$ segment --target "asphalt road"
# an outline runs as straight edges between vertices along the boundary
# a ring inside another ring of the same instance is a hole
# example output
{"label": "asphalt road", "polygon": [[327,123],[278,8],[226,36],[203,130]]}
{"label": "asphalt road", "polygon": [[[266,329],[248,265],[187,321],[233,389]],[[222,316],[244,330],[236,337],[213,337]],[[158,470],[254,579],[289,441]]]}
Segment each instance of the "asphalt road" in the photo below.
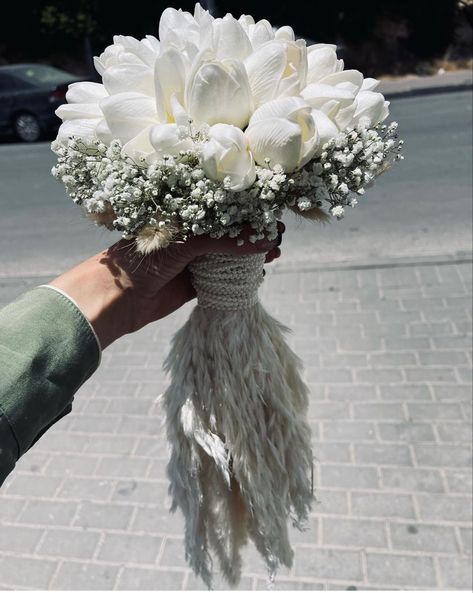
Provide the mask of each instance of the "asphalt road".
{"label": "asphalt road", "polygon": [[[290,213],[284,217],[288,228],[283,245],[283,257],[278,261],[289,263],[299,262],[324,264],[431,255],[450,256],[472,249],[472,167],[471,125],[472,115],[471,92],[463,92],[398,99],[391,104],[391,117],[399,122],[401,135],[405,140],[405,159],[378,181],[376,185],[342,221],[323,226],[301,221]],[[114,241],[118,235],[95,227],[65,195],[62,186],[49,174],[55,160],[47,142],[33,145],[5,144],[0,149],[0,276],[36,276],[56,274]]]}

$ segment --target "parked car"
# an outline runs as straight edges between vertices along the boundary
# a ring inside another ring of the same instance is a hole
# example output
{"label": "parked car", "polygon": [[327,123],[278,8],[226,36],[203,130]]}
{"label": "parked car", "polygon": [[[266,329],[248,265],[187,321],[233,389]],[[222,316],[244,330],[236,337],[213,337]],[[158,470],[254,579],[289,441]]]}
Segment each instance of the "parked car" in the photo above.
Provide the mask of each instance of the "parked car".
{"label": "parked car", "polygon": [[0,133],[14,133],[19,140],[26,142],[35,142],[45,133],[51,133],[57,130],[61,122],[54,112],[59,105],[65,102],[65,95],[69,84],[84,79],[62,70],[46,65],[26,63],[0,66]]}

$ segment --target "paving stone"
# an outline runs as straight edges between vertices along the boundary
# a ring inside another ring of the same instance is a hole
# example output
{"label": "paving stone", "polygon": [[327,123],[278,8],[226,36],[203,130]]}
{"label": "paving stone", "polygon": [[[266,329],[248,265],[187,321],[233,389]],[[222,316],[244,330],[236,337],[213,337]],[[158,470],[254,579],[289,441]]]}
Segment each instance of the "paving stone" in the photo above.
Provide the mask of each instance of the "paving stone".
{"label": "paving stone", "polygon": [[157,558],[162,542],[162,538],[156,536],[107,533],[99,550],[98,559],[103,561],[142,564],[154,564]]}
{"label": "paving stone", "polygon": [[313,444],[315,458],[317,463],[343,462],[348,464],[351,460],[351,455],[349,445],[346,443],[336,443],[326,442],[326,443],[314,441]]}
{"label": "paving stone", "polygon": [[467,494],[471,493],[473,488],[472,479],[472,475],[470,470],[444,470],[444,475],[445,473],[447,483],[448,491],[452,493]]}
{"label": "paving stone", "polygon": [[422,445],[415,445],[414,448],[417,463],[422,466],[435,466],[458,467],[471,467],[472,461],[472,456],[471,447],[467,446],[453,445],[445,445],[424,444]]}
{"label": "paving stone", "polygon": [[310,574],[316,575],[321,579],[337,579],[361,581],[362,577],[361,554],[356,551],[348,551],[337,549],[331,549],[327,548],[323,549],[308,546],[306,547],[298,547],[296,551],[294,566],[294,575],[299,576]]}
{"label": "paving stone", "polygon": [[407,494],[373,493],[375,492],[351,492],[352,511],[355,517],[365,517],[408,518],[415,518],[415,510],[412,496]]}
{"label": "paving stone", "polygon": [[322,423],[323,439],[330,441],[343,441],[370,440],[368,441],[376,440],[376,434],[374,424],[369,422],[337,421],[324,421]]}
{"label": "paving stone", "polygon": [[321,482],[322,486],[332,488],[334,487],[345,488],[349,490],[358,489],[376,489],[379,487],[378,480],[378,475],[376,469],[371,467],[361,466],[355,467],[347,464],[341,465],[324,464],[321,468]]}
{"label": "paving stone", "polygon": [[397,403],[354,403],[353,406],[354,417],[358,419],[368,419],[391,420],[404,420],[405,418],[403,409],[401,404]]}
{"label": "paving stone", "polygon": [[0,556],[0,582],[15,589],[41,589],[46,590],[57,567],[57,562],[43,559],[39,559],[28,557]]}
{"label": "paving stone", "polygon": [[358,386],[352,385],[346,386],[328,385],[326,391],[328,400],[345,401],[351,401],[358,400],[356,401],[376,400],[376,390],[375,386],[366,386],[368,385]]}
{"label": "paving stone", "polygon": [[407,381],[425,383],[425,382],[434,383],[451,383],[455,381],[455,373],[453,369],[444,367],[435,367],[427,368],[421,367],[423,368],[406,368],[405,373]]}
{"label": "paving stone", "polygon": [[27,502],[21,498],[11,498],[1,493],[0,496],[0,521],[14,521],[21,511]]}
{"label": "paving stone", "polygon": [[443,521],[471,522],[472,518],[472,513],[471,498],[465,496],[429,495],[421,495],[416,495],[421,519],[428,521]]}
{"label": "paving stone", "polygon": [[387,548],[387,539],[384,521],[377,521],[357,519],[324,518],[322,522],[322,540],[325,545],[336,545],[355,548]]}
{"label": "paving stone", "polygon": [[74,526],[78,526],[86,529],[90,528],[95,529],[117,529],[122,530],[126,529],[131,520],[133,509],[131,506],[106,504],[95,503],[86,501],[79,505],[77,516],[74,521]]}
{"label": "paving stone", "polygon": [[355,369],[355,382],[359,383],[374,384],[386,384],[401,383],[403,380],[403,375],[401,370],[396,368],[376,368],[374,369]]}
{"label": "paving stone", "polygon": [[442,526],[419,524],[415,522],[409,523],[393,523],[389,524],[391,542],[394,549],[403,550],[409,550],[423,552],[449,553],[454,554],[458,552],[458,545],[456,539],[454,528],[450,526]]}
{"label": "paving stone", "polygon": [[119,578],[116,589],[121,590],[155,590],[182,590],[185,576],[185,571],[151,569],[134,567],[124,567]]}
{"label": "paving stone", "polygon": [[16,525],[9,525],[0,523],[0,554],[3,552],[13,552],[23,554],[33,553],[35,548],[44,532],[44,529],[38,528],[33,528]]}
{"label": "paving stone", "polygon": [[458,442],[471,443],[472,437],[472,432],[470,424],[467,423],[451,422],[450,423],[436,424],[436,430],[440,440],[446,442]]}
{"label": "paving stone", "polygon": [[394,423],[382,422],[378,424],[378,430],[382,441],[397,441],[411,443],[426,441],[428,442],[436,440],[434,432],[431,424],[410,422]]}
{"label": "paving stone", "polygon": [[159,505],[163,505],[166,499],[169,485],[167,480],[156,480],[152,481],[136,480],[132,479],[119,481],[112,496],[112,500],[116,502],[131,504],[140,503],[145,503]]}
{"label": "paving stone", "polygon": [[52,524],[66,526],[71,524],[77,509],[77,504],[72,502],[37,500],[29,500],[17,519],[16,522],[21,523],[26,523],[34,525],[44,525],[48,526]]}
{"label": "paving stone", "polygon": [[444,491],[443,481],[439,471],[421,468],[381,468],[383,487],[389,490],[399,490],[413,492],[423,492],[440,493]]}
{"label": "paving stone", "polygon": [[368,444],[354,444],[355,462],[363,464],[389,465],[412,466],[412,461],[409,447],[402,445],[390,445]]}
{"label": "paving stone", "polygon": [[99,533],[86,532],[78,529],[70,530],[49,529],[46,535],[42,540],[37,554],[62,558],[92,559],[100,538]]}
{"label": "paving stone", "polygon": [[396,586],[406,586],[427,587],[433,589],[436,585],[436,580],[433,559],[428,556],[414,556],[374,553],[376,552],[367,552],[367,568],[368,578],[371,583],[391,584]]}
{"label": "paving stone", "polygon": [[428,385],[403,383],[399,385],[379,385],[379,389],[382,399],[389,400],[400,400],[404,401],[415,400],[432,400],[431,390]]}
{"label": "paving stone", "polygon": [[472,528],[460,528],[459,531],[461,540],[461,544],[462,552],[467,555],[472,556]]}
{"label": "paving stone", "polygon": [[440,403],[413,403],[409,402],[407,405],[409,417],[410,420],[417,420],[422,421],[439,419],[440,420],[463,420],[461,408],[458,404]]}
{"label": "paving stone", "polygon": [[[277,577],[271,589],[278,590],[301,590],[316,591],[325,589],[324,583],[301,580],[293,580],[279,579]],[[267,580],[258,578],[255,585],[254,590],[267,590]]]}
{"label": "paving stone", "polygon": [[463,589],[470,590],[472,589],[472,580],[471,561],[469,558],[457,557],[442,557],[438,559],[440,569],[442,586],[446,588],[459,590]]}
{"label": "paving stone", "polygon": [[100,478],[96,479],[88,477],[81,478],[79,477],[70,477],[65,479],[61,487],[58,492],[58,497],[65,498],[71,500],[105,501],[109,500],[114,489],[115,485],[115,481]]}
{"label": "paving stone", "polygon": [[148,459],[134,457],[105,457],[100,460],[95,472],[97,476],[128,478],[146,478],[150,463]]}
{"label": "paving stone", "polygon": [[49,589],[56,590],[112,590],[119,570],[118,566],[99,564],[73,562],[63,562],[52,583]]}
{"label": "paving stone", "polygon": [[334,514],[339,515],[348,515],[348,498],[347,493],[339,490],[333,490],[322,488],[316,488],[316,501],[313,508],[313,514],[316,516],[325,514],[330,515]]}

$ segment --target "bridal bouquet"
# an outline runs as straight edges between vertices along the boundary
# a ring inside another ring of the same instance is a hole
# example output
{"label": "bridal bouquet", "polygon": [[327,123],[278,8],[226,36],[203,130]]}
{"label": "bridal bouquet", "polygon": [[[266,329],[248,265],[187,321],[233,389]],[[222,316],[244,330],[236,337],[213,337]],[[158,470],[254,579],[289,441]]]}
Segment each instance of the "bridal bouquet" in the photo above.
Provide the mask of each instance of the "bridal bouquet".
{"label": "bridal bouquet", "polygon": [[[137,251],[146,254],[195,235],[239,237],[243,224],[251,225],[250,241],[277,237],[276,222],[286,208],[312,219],[342,218],[377,177],[401,157],[396,122],[385,126],[389,103],[375,89],[379,82],[355,70],[345,70],[334,45],[318,44],[307,47],[287,25],[275,30],[267,20],[256,21],[250,16],[214,18],[197,3],[194,14],[167,8],[159,22],[159,39],[120,36],[94,61],[103,83],[81,82],[70,84],[65,103],[56,112],[63,121],[52,147],[58,158],[52,173],[63,183],[69,196],[97,223],[135,240]],[[173,378],[164,396],[167,433],[172,450],[168,468],[173,511],[180,507],[185,517],[186,559],[210,587],[212,580],[212,552],[217,556],[222,572],[230,583],[237,583],[241,572],[241,548],[250,538],[265,559],[271,578],[280,564],[291,566],[293,554],[288,538],[287,519],[302,530],[313,503],[311,433],[305,418],[309,393],[300,376],[301,363],[282,337],[288,330],[267,313],[257,299],[265,256],[232,256],[213,253],[190,265],[199,301],[186,325],[175,335],[165,366]]]}

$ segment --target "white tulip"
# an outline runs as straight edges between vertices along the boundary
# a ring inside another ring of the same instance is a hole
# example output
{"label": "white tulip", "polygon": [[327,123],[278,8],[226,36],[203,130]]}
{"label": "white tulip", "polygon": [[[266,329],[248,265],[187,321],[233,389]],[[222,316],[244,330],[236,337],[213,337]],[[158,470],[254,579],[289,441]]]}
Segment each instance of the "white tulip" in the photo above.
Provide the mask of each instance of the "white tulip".
{"label": "white tulip", "polygon": [[230,182],[229,188],[233,191],[241,191],[251,186],[254,182],[256,177],[255,164],[244,133],[238,128],[232,125],[224,124],[216,124],[210,127],[208,135],[209,139],[203,145],[201,155],[203,169],[210,179],[221,181],[228,177]]}
{"label": "white tulip", "polygon": [[197,63],[188,78],[185,96],[185,107],[190,116],[197,124],[206,123],[210,125],[217,123],[226,123],[242,128],[247,125],[252,108],[252,98],[247,74],[242,64],[238,61],[207,59],[203,56]]}
{"label": "white tulip", "polygon": [[275,33],[275,39],[280,40],[291,41],[295,41],[295,34],[293,29],[289,26],[284,26],[282,27],[277,29]]}
{"label": "white tulip", "polygon": [[163,123],[173,121],[172,115],[171,100],[174,95],[181,104],[184,102],[184,95],[188,65],[184,55],[175,48],[169,48],[162,52],[160,56],[156,59],[154,73],[156,102],[159,118]]}
{"label": "white tulip", "polygon": [[315,152],[318,142],[318,136],[314,120],[311,113],[311,107],[302,99],[298,97],[287,97],[268,102],[255,111],[245,132],[250,148],[257,163],[262,166],[267,166],[266,159],[270,159],[271,165],[280,164],[287,173],[301,167],[311,159]]}
{"label": "white tulip", "polygon": [[253,50],[257,49],[267,42],[274,40],[275,34],[271,23],[265,19],[263,19],[255,23],[254,18],[250,15],[243,15],[239,18],[239,22],[247,34],[252,46]]}
{"label": "white tulip", "polygon": [[307,79],[307,83],[315,83],[320,81],[323,77],[343,70],[343,60],[338,60],[336,52],[336,46],[328,44],[315,44],[307,48],[308,70]]}
{"label": "white tulip", "polygon": [[320,84],[326,84],[331,86],[335,86],[338,88],[347,90],[355,94],[359,91],[363,83],[363,77],[362,73],[353,69],[351,70],[344,70],[332,73],[322,77],[319,81]]}
{"label": "white tulip", "polygon": [[107,96],[108,93],[103,84],[86,81],[81,81],[69,85],[65,98],[68,103],[96,103],[101,99]]}
{"label": "white tulip", "polygon": [[100,100],[108,96],[108,94],[103,85],[96,83],[85,81],[70,84],[66,96],[67,103],[60,106],[55,111],[56,115],[63,120],[58,132],[58,139],[65,139],[71,136],[75,136],[91,138],[95,137],[97,126],[103,121],[103,113],[98,104]]}
{"label": "white tulip", "polygon": [[317,132],[319,140],[317,150],[316,152],[320,152],[325,143],[339,134],[339,130],[336,124],[322,111],[313,108],[311,113]]}
{"label": "white tulip", "polygon": [[349,123],[354,111],[352,107],[355,97],[354,93],[349,90],[326,84],[314,83],[309,85],[302,91],[301,95],[304,99],[311,107],[324,113],[335,122],[340,129],[346,127]]}
{"label": "white tulip", "polygon": [[365,78],[362,85],[360,90],[363,91],[372,91],[379,86],[380,82],[379,80],[372,78]]}
{"label": "white tulip", "polygon": [[373,126],[383,121],[389,114],[389,102],[385,100],[384,96],[380,93],[369,91],[360,91],[357,96],[355,102],[355,109],[352,121],[354,125],[360,124],[364,126]]}
{"label": "white tulip", "polygon": [[231,14],[228,14],[221,19],[215,19],[212,24],[213,34],[213,47],[216,53],[216,58],[220,60],[229,59],[244,60],[252,51],[252,46],[248,36],[243,27]]}
{"label": "white tulip", "polygon": [[114,138],[118,138],[124,145],[136,136],[145,128],[158,122],[156,107],[154,99],[148,96],[134,92],[124,92],[105,98],[100,101],[100,106],[102,110],[106,121]]}
{"label": "white tulip", "polygon": [[193,141],[188,137],[183,136],[181,132],[181,127],[176,124],[159,124],[152,127],[149,134],[149,140],[158,157],[162,157],[166,155],[170,155],[174,156],[178,155],[181,150],[186,151],[195,148]]}
{"label": "white tulip", "polygon": [[199,24],[193,16],[188,12],[171,8],[166,8],[162,13],[159,24],[159,39],[164,48],[173,47],[183,50],[189,44],[199,47],[200,39],[200,28]]}
{"label": "white tulip", "polygon": [[153,71],[149,66],[142,64],[119,64],[106,68],[102,76],[104,86],[110,95],[125,92],[139,92],[150,96],[154,96],[154,82]]}
{"label": "white tulip", "polygon": [[106,69],[114,66],[127,64],[128,65],[145,65],[151,68],[160,50],[160,45],[158,40],[152,36],[148,36],[144,39],[140,41],[132,37],[126,36],[113,36],[114,43],[106,48],[99,57],[94,56],[94,64],[98,73],[103,76]]}
{"label": "white tulip", "polygon": [[245,67],[247,71],[251,89],[256,107],[280,96],[289,96],[298,95],[306,84],[307,64],[306,45],[302,39],[296,42],[275,40],[264,44],[245,60]]}
{"label": "white tulip", "polygon": [[123,145],[122,150],[122,155],[126,155],[131,158],[136,162],[142,161],[140,159],[145,159],[148,163],[155,159],[155,150],[149,139],[150,133],[152,126],[148,126]]}

